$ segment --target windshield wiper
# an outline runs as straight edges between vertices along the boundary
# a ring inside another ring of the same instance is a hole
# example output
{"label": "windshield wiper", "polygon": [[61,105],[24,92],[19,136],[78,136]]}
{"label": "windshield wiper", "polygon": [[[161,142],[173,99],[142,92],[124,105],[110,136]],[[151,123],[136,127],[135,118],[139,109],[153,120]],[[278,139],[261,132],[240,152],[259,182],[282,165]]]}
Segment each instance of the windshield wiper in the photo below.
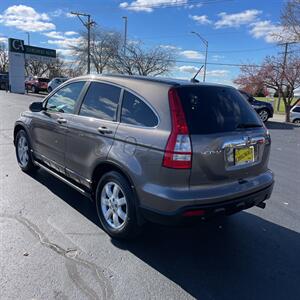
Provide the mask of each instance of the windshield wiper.
{"label": "windshield wiper", "polygon": [[257,123],[241,123],[237,125],[236,128],[250,128],[261,127],[263,126]]}

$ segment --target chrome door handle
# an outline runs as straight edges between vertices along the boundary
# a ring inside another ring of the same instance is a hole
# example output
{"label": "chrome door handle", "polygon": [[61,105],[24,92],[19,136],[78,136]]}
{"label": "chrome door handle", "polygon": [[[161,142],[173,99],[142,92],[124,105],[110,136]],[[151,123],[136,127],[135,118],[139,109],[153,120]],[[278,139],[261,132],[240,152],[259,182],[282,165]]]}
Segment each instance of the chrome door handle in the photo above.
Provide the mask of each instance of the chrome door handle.
{"label": "chrome door handle", "polygon": [[67,120],[63,118],[59,118],[58,117],[57,122],[61,124],[67,123]]}
{"label": "chrome door handle", "polygon": [[101,134],[112,134],[113,132],[113,131],[106,127],[99,127],[98,130]]}

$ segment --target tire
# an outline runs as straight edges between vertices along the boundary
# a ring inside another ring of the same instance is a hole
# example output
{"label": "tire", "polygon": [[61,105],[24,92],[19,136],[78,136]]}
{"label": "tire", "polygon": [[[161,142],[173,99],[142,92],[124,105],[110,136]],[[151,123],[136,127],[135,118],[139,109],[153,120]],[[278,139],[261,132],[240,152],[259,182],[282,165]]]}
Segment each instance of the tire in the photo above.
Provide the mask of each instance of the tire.
{"label": "tire", "polygon": [[258,113],[260,117],[263,122],[267,122],[270,116],[269,111],[266,109],[261,109]]}
{"label": "tire", "polygon": [[18,163],[23,172],[30,172],[36,169],[36,167],[33,162],[31,153],[31,149],[28,136],[26,132],[23,130],[19,130],[16,136],[16,142],[15,146],[16,150],[16,155]]}
{"label": "tire", "polygon": [[32,93],[39,93],[39,92],[36,86],[32,85],[31,88]]}
{"label": "tire", "polygon": [[6,90],[6,84],[5,83],[1,83],[0,86],[0,90]]}
{"label": "tire", "polygon": [[293,123],[299,125],[300,125],[300,119],[297,119],[293,120]]}
{"label": "tire", "polygon": [[104,230],[112,237],[118,239],[133,239],[141,232],[141,228],[137,222],[135,194],[127,180],[119,173],[114,170],[103,175],[98,184],[96,192],[96,201],[97,213]]}
{"label": "tire", "polygon": [[47,90],[49,94],[50,93],[52,92],[52,88],[50,87],[49,86]]}

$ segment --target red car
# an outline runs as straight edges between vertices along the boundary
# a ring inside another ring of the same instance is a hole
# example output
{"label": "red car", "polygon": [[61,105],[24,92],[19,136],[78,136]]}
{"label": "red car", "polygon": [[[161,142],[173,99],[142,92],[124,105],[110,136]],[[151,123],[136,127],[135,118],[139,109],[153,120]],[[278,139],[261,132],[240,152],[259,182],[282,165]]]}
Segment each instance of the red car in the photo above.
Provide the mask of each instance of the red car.
{"label": "red car", "polygon": [[25,89],[34,93],[38,93],[41,91],[47,91],[49,79],[48,78],[34,77],[28,77],[26,81],[25,79]]}

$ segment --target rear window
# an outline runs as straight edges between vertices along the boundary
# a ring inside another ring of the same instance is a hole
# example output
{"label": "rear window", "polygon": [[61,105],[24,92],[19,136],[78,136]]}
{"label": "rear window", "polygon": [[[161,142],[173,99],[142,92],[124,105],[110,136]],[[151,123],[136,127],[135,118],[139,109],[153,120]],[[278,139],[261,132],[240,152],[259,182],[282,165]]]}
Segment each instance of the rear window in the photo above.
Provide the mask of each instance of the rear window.
{"label": "rear window", "polygon": [[209,134],[223,132],[234,131],[243,124],[253,124],[253,127],[262,126],[258,116],[247,101],[243,98],[239,92],[233,88],[228,87],[206,86],[196,86],[194,87],[184,87],[178,88],[179,94],[186,117],[189,128],[190,134]]}
{"label": "rear window", "polygon": [[44,82],[48,83],[50,80],[46,78],[38,78],[39,83],[40,82]]}

